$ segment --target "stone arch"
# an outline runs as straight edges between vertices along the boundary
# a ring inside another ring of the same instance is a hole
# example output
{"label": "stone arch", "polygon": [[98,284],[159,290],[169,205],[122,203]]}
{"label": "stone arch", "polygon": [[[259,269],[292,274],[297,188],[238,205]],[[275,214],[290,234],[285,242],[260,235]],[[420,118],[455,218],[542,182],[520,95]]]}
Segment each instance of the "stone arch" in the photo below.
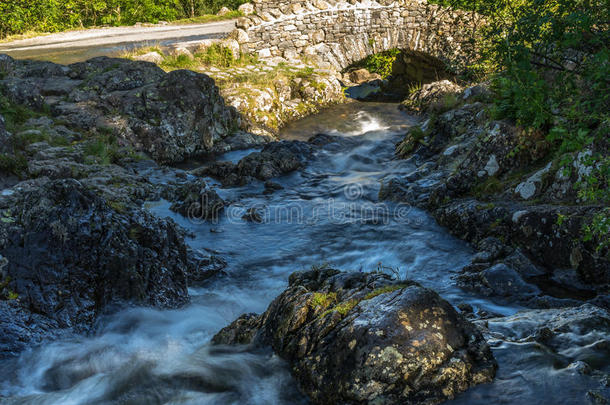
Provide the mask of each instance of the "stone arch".
{"label": "stone arch", "polygon": [[430,4],[423,0],[364,0],[347,2],[334,0],[312,0],[304,2],[291,0],[254,0],[255,15],[239,19],[234,36],[240,44],[242,51],[258,53],[262,57],[280,56],[290,60],[305,56],[314,59],[321,67],[326,66],[341,70],[369,55],[396,48],[425,53],[437,58],[450,66],[463,66],[471,53],[475,29],[483,21],[476,13],[459,11]]}

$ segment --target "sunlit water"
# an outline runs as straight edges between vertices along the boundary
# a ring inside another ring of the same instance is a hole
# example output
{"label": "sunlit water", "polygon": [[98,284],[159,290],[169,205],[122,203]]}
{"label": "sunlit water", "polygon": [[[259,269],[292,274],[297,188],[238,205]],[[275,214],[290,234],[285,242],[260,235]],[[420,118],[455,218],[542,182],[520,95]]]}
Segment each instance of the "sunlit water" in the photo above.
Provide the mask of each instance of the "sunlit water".
{"label": "sunlit water", "polygon": [[[345,141],[320,149],[305,170],[276,180],[285,188],[270,195],[262,195],[263,185],[258,182],[242,188],[219,190],[220,195],[232,204],[217,224],[189,220],[171,212],[167,202],[152,203],[148,207],[157,215],[171,217],[196,236],[188,241],[193,248],[216,253],[228,260],[227,275],[203,287],[191,288],[192,303],[182,309],[167,311],[135,307],[102,320],[95,335],[49,343],[24,354],[18,359],[1,364],[0,389],[9,404],[303,404],[308,402],[299,393],[285,363],[268,351],[247,352],[242,349],[213,348],[208,342],[217,331],[245,312],[260,312],[286,287],[289,274],[325,262],[348,271],[368,271],[380,269],[416,280],[434,289],[454,304],[466,302],[477,308],[504,315],[514,314],[519,308],[507,306],[474,296],[457,288],[450,277],[470,260],[473,251],[463,242],[451,236],[426,213],[407,205],[379,202],[377,197],[382,179],[411,172],[415,168],[393,158],[394,144],[417,119],[398,112],[395,105],[355,103],[336,107],[291,125],[282,134],[286,139],[305,139],[320,132],[342,136]],[[495,383],[477,387],[460,396],[455,403],[467,404],[581,403],[586,387],[595,383],[584,377],[576,379],[569,373],[555,371],[553,357],[535,345],[499,341],[494,351],[501,365]],[[262,224],[250,223],[240,218],[252,206],[258,207],[266,220]],[[248,152],[229,153],[224,159],[236,161]]]}

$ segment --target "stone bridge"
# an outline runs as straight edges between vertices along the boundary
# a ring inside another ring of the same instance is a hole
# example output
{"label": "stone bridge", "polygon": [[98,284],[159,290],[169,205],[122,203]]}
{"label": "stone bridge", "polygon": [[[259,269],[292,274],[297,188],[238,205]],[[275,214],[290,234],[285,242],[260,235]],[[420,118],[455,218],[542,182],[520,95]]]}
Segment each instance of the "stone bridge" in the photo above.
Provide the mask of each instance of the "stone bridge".
{"label": "stone bridge", "polygon": [[363,59],[369,55],[395,48],[436,58],[455,70],[469,61],[468,56],[473,48],[475,31],[482,21],[476,13],[460,11],[431,4],[424,0],[363,0],[359,1],[315,0],[302,1],[288,0],[254,0],[254,14],[240,19],[237,24],[237,29],[233,34],[239,43],[242,51],[257,53],[262,58],[280,56],[289,60],[305,57],[314,60],[319,66],[341,70]]}

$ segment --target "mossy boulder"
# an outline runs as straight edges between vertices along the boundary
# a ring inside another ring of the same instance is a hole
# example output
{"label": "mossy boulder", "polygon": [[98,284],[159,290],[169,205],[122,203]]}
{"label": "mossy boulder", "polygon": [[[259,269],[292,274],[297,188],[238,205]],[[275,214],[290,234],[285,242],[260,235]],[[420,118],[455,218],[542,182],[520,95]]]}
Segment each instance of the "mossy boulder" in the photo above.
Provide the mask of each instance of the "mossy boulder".
{"label": "mossy boulder", "polygon": [[317,404],[381,404],[385,403],[426,404],[440,403],[477,384],[491,381],[495,373],[496,365],[489,347],[476,327],[467,321],[436,293],[413,282],[396,281],[383,274],[345,273],[332,269],[318,269],[292,274],[288,289],[275,299],[264,314],[257,316],[251,314],[243,316],[215,336],[213,340],[214,344],[251,344],[255,346],[271,346],[277,354],[288,361],[301,389]]}

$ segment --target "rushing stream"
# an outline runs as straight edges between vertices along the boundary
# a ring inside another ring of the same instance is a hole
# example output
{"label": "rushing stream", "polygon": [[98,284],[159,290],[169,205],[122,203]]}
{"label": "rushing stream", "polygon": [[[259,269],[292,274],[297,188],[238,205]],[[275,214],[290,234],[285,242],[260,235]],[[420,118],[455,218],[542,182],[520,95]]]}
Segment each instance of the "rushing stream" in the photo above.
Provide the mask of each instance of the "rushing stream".
{"label": "rushing stream", "polygon": [[[393,159],[394,144],[417,119],[399,112],[393,104],[351,103],[333,108],[290,125],[282,134],[286,139],[306,139],[319,132],[343,136],[345,141],[320,149],[305,170],[275,180],[285,188],[270,195],[262,195],[263,185],[259,182],[240,188],[217,190],[231,204],[218,223],[189,220],[170,211],[168,202],[150,203],[150,210],[161,216],[169,216],[196,236],[188,241],[193,248],[216,253],[226,259],[229,265],[226,275],[203,287],[191,289],[192,302],[185,308],[169,311],[141,308],[133,308],[104,319],[94,336],[75,336],[44,345],[1,365],[0,394],[10,398],[1,403],[14,404],[296,404],[308,403],[298,392],[285,363],[270,352],[247,352],[240,348],[213,348],[207,343],[217,331],[245,312],[260,312],[286,287],[288,276],[294,271],[325,263],[350,271],[371,271],[380,269],[414,279],[435,290],[454,304],[465,302],[491,313],[510,316],[521,308],[495,303],[460,290],[456,286],[451,276],[469,261],[473,252],[467,244],[451,236],[426,213],[403,204],[377,202],[381,179],[406,174],[415,169],[404,162]],[[554,357],[534,343],[513,343],[499,339],[491,342],[500,366],[495,383],[476,387],[458,397],[453,403],[474,404],[580,403],[591,380],[554,369]],[[247,222],[240,218],[249,207],[259,207],[266,220],[261,224]],[[251,151],[239,151],[223,156],[224,160],[237,160]],[[163,181],[164,175],[150,173],[152,181]],[[499,320],[497,328],[511,328]]]}

